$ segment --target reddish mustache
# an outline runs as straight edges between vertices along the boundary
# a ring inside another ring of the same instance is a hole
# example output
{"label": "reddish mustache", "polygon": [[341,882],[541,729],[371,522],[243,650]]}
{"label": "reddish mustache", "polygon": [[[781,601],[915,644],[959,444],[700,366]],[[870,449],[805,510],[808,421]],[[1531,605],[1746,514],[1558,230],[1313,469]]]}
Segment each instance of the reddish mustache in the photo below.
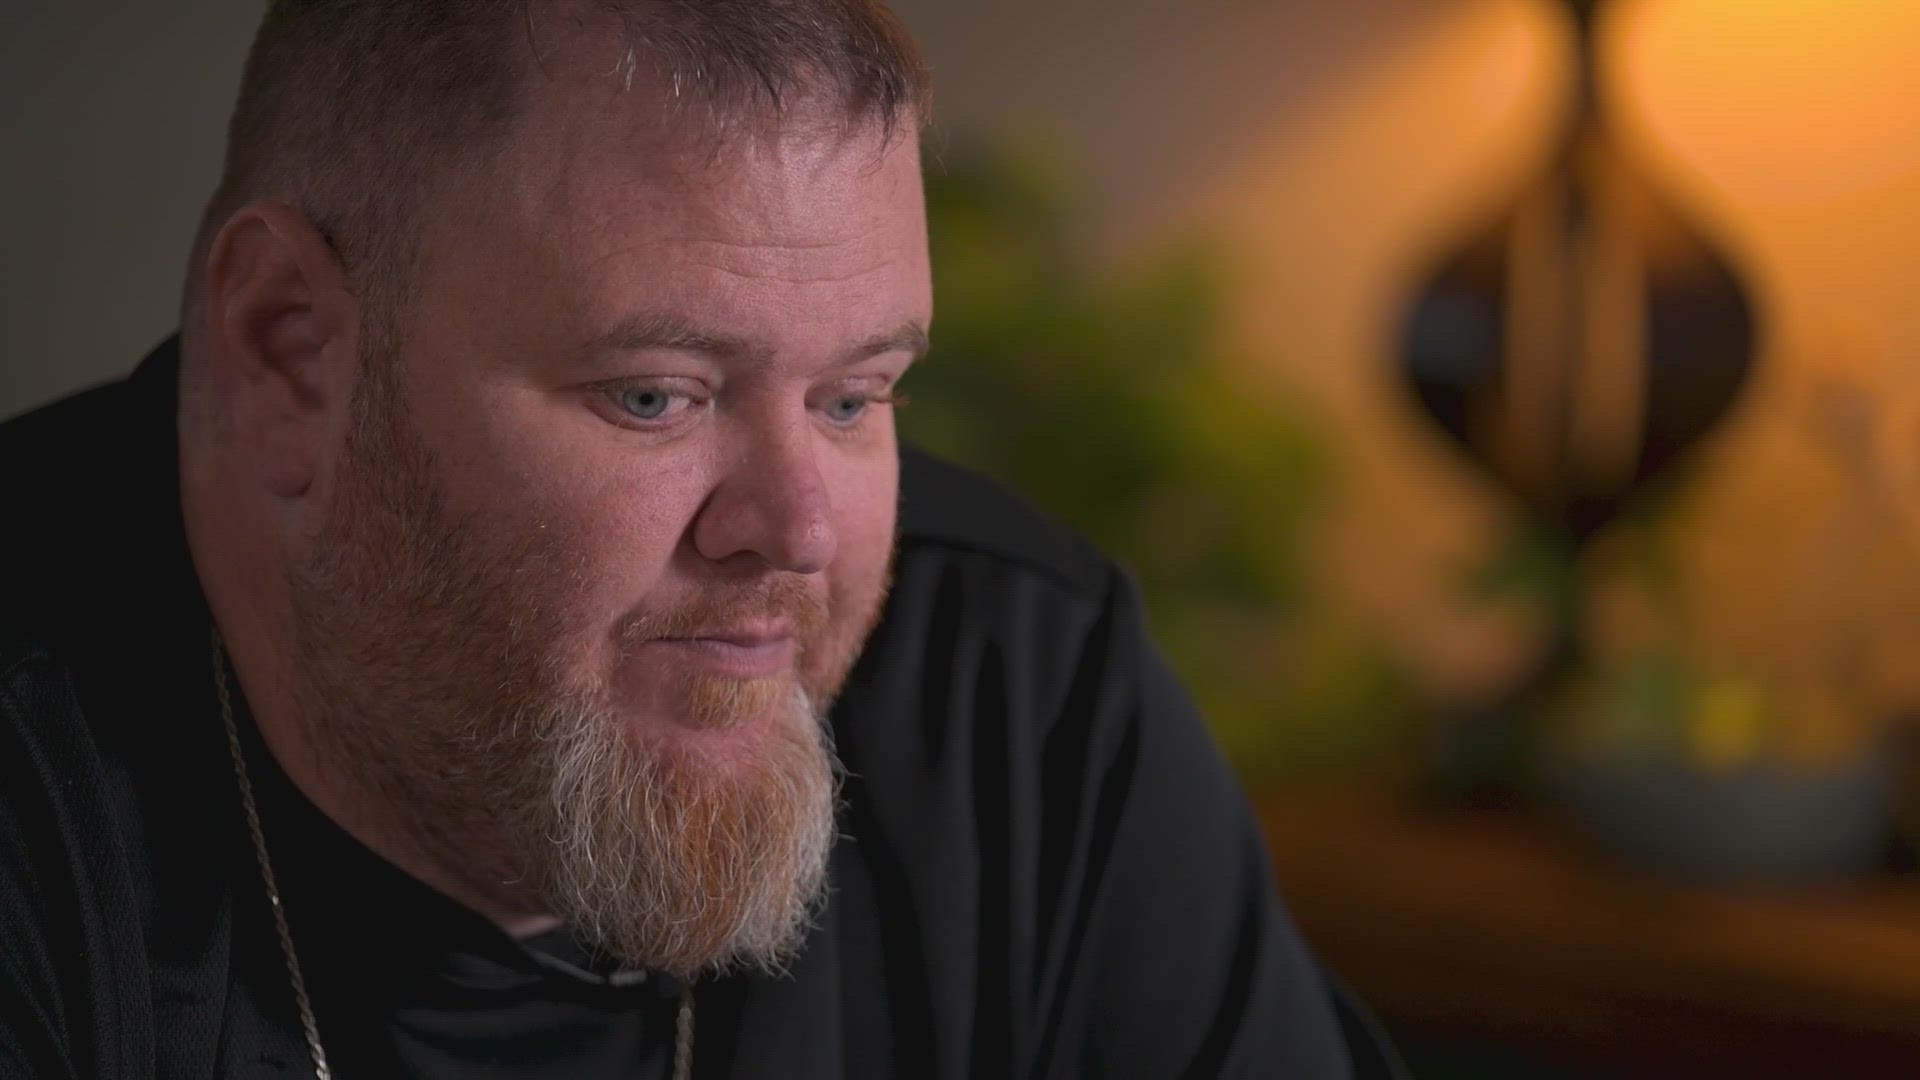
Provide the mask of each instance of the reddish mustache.
{"label": "reddish mustache", "polygon": [[662,638],[696,638],[752,641],[790,635],[803,643],[816,639],[827,623],[827,608],[804,583],[785,578],[750,586],[705,589],[681,605],[666,610],[635,613],[623,624],[620,637],[629,645]]}

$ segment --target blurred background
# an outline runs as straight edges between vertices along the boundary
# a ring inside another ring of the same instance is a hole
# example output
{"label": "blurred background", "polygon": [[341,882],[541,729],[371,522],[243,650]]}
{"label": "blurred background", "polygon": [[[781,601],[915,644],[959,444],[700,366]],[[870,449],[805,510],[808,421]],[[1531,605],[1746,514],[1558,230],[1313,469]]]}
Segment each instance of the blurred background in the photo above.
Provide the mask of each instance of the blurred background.
{"label": "blurred background", "polygon": [[[1920,36],[1920,3],[1884,0],[897,0],[935,66],[940,123],[929,144],[929,195],[938,292],[935,353],[909,378],[904,434],[1002,478],[1127,561],[1144,584],[1158,636],[1193,688],[1265,819],[1284,890],[1312,942],[1381,1014],[1421,1077],[1920,1076],[1920,782],[1912,724],[1920,696],[1920,378]],[[0,19],[0,216],[8,252],[0,317],[14,338],[0,376],[0,416],[123,372],[171,329],[185,250],[217,170],[222,128],[258,3],[12,6]]]}

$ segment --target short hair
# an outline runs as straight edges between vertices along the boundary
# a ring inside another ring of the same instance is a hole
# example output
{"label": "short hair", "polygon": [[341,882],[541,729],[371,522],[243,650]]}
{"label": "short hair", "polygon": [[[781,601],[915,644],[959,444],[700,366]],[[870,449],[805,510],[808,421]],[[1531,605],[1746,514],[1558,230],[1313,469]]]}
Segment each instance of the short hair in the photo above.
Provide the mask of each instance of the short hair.
{"label": "short hair", "polygon": [[[305,214],[332,246],[357,289],[376,311],[392,311],[406,298],[419,264],[422,201],[449,170],[476,165],[496,151],[537,64],[517,62],[512,52],[519,34],[532,55],[536,0],[272,0],[250,50],[229,127],[224,171],[194,241],[181,312],[189,342],[203,311],[205,265],[213,240],[232,213],[253,199],[274,198]],[[929,95],[926,68],[911,38],[881,0],[592,0],[589,10],[616,18],[623,29],[628,82],[636,63],[646,63],[672,86],[674,101],[703,105],[712,121],[781,115],[796,102],[825,100],[852,123],[878,122],[891,137],[903,120],[926,123]]]}

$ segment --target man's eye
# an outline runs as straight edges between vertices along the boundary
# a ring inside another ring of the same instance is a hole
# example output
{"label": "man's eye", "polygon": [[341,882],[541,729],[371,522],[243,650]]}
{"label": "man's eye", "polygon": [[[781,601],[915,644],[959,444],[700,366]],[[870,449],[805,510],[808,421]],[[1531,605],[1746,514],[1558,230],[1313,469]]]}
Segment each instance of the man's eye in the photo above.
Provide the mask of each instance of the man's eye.
{"label": "man's eye", "polygon": [[831,421],[842,424],[852,423],[859,418],[869,404],[869,398],[857,395],[842,395],[831,400],[826,411]]}
{"label": "man's eye", "polygon": [[617,400],[622,409],[630,415],[640,420],[656,420],[668,415],[670,411],[681,411],[672,407],[676,400],[684,402],[689,400],[686,395],[673,393],[658,387],[637,386],[622,388],[617,395]]}

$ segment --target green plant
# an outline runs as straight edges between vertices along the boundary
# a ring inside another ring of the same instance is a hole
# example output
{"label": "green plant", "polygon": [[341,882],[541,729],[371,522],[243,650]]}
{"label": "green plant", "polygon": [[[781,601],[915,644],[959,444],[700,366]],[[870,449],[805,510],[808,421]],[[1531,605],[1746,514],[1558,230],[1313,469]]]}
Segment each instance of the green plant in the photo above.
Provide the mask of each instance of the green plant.
{"label": "green plant", "polygon": [[1302,550],[1332,471],[1327,443],[1299,406],[1255,389],[1220,346],[1221,260],[1203,244],[1191,244],[1118,277],[1092,273],[1076,255],[1072,189],[1065,169],[1041,154],[1006,150],[947,154],[928,171],[928,205],[937,294],[935,348],[908,382],[914,406],[902,414],[902,432],[931,450],[995,475],[1069,523],[1135,571],[1144,590],[1154,630],[1238,766],[1253,773],[1334,757],[1373,742],[1389,718],[1399,716],[1404,681],[1386,653],[1355,631],[1318,616]]}

